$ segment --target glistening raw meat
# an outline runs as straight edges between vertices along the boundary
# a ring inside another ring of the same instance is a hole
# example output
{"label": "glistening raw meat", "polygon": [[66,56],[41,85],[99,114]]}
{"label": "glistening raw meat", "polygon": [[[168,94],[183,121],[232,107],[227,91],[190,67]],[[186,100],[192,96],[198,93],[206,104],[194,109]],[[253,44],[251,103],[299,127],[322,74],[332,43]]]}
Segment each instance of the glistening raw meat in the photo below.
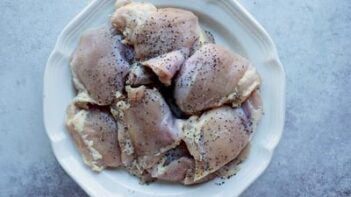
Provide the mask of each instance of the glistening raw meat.
{"label": "glistening raw meat", "polygon": [[83,157],[84,162],[97,172],[107,167],[117,167],[121,166],[120,150],[117,139],[117,131],[118,129],[117,124],[112,116],[108,111],[97,108],[83,109],[77,108],[74,104],[70,104],[67,110],[66,121],[66,125],[76,144]]}
{"label": "glistening raw meat", "polygon": [[246,59],[226,49],[215,44],[206,44],[198,50],[188,59],[184,63],[175,82],[175,87],[174,96],[179,107],[183,111],[188,114],[196,114],[208,109],[221,106],[227,103],[238,107],[260,84],[260,78],[252,64]]}
{"label": "glistening raw meat", "polygon": [[130,57],[131,49],[126,46],[121,44],[121,36],[117,35],[114,35],[113,31],[106,27],[90,30],[82,35],[78,46],[73,55],[71,63],[74,84],[80,93],[76,99],[78,103],[84,101],[101,105],[107,105],[111,104],[117,91],[122,91],[124,88],[124,82],[129,69],[129,65],[128,61]]}

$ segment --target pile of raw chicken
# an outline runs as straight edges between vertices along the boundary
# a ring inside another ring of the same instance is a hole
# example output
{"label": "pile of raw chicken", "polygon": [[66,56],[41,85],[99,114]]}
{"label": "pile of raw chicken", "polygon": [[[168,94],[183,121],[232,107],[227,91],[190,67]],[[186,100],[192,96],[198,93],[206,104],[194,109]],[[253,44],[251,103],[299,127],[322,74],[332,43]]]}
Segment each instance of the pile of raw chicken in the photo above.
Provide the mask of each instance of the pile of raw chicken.
{"label": "pile of raw chicken", "polygon": [[157,8],[151,4],[117,0],[115,13],[111,16],[111,22],[105,27],[88,31],[81,36],[79,44],[72,57],[71,64],[74,85],[77,91],[77,95],[67,109],[66,125],[83,158],[84,162],[95,171],[100,171],[106,168],[125,168],[133,175],[140,177],[142,181],[161,180],[190,184],[200,183],[229,172],[238,163],[240,155],[249,142],[250,137],[262,113],[261,99],[258,90],[260,83],[260,78],[254,66],[246,59],[216,44],[212,35],[202,30],[197,17],[191,12],[185,10],[172,8]]}

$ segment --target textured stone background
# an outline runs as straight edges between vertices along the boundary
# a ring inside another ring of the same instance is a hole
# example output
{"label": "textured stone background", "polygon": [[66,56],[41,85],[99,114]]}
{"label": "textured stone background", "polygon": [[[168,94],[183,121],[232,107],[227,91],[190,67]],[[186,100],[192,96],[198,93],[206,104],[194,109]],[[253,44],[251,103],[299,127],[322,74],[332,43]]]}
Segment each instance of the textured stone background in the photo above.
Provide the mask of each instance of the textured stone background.
{"label": "textured stone background", "polygon": [[[244,5],[258,19],[271,35],[276,44],[287,73],[287,103],[285,132],[270,165],[263,175],[242,195],[245,196],[351,196],[351,45],[351,0],[260,0],[241,0]],[[59,33],[72,17],[87,4],[89,0],[16,0],[0,0],[0,7],[0,112],[0,170],[0,196],[85,196],[84,192],[65,173],[57,163],[52,153],[49,142],[44,130],[42,118],[42,97],[43,75],[45,64]]]}

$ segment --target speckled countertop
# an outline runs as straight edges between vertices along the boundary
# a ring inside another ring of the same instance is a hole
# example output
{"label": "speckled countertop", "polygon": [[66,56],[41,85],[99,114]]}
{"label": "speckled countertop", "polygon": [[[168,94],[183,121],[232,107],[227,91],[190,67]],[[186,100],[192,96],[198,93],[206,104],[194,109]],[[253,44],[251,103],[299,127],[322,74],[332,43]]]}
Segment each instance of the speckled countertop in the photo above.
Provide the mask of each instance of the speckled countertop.
{"label": "speckled countertop", "polygon": [[[241,0],[242,4],[257,18],[271,35],[276,44],[287,74],[287,102],[285,130],[281,141],[273,157],[272,162],[264,174],[241,196],[351,196],[351,23],[351,0],[260,0]],[[9,0],[1,0],[0,37],[0,141],[0,196],[84,196],[85,194],[77,185],[62,169],[56,161],[51,150],[49,141],[45,133],[42,119],[42,93],[44,68],[48,57],[62,28],[90,1],[86,0],[49,0],[45,1]]]}

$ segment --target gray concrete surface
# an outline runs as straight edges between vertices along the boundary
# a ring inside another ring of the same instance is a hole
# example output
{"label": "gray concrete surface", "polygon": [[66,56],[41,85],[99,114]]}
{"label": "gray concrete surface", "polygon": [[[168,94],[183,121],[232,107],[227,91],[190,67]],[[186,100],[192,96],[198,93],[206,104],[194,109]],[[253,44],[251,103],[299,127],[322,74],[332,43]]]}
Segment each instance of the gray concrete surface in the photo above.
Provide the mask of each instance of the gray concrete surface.
{"label": "gray concrete surface", "polygon": [[[241,196],[351,196],[351,48],[351,1],[347,0],[261,0],[241,0],[244,5],[258,19],[271,35],[276,43],[287,74],[287,106],[285,132],[271,163],[266,172]],[[84,196],[85,194],[70,177],[66,175],[54,158],[43,126],[42,115],[42,96],[43,74],[46,61],[60,31],[74,15],[87,4],[89,0],[69,0],[25,1],[0,0],[0,121],[0,196]]]}

